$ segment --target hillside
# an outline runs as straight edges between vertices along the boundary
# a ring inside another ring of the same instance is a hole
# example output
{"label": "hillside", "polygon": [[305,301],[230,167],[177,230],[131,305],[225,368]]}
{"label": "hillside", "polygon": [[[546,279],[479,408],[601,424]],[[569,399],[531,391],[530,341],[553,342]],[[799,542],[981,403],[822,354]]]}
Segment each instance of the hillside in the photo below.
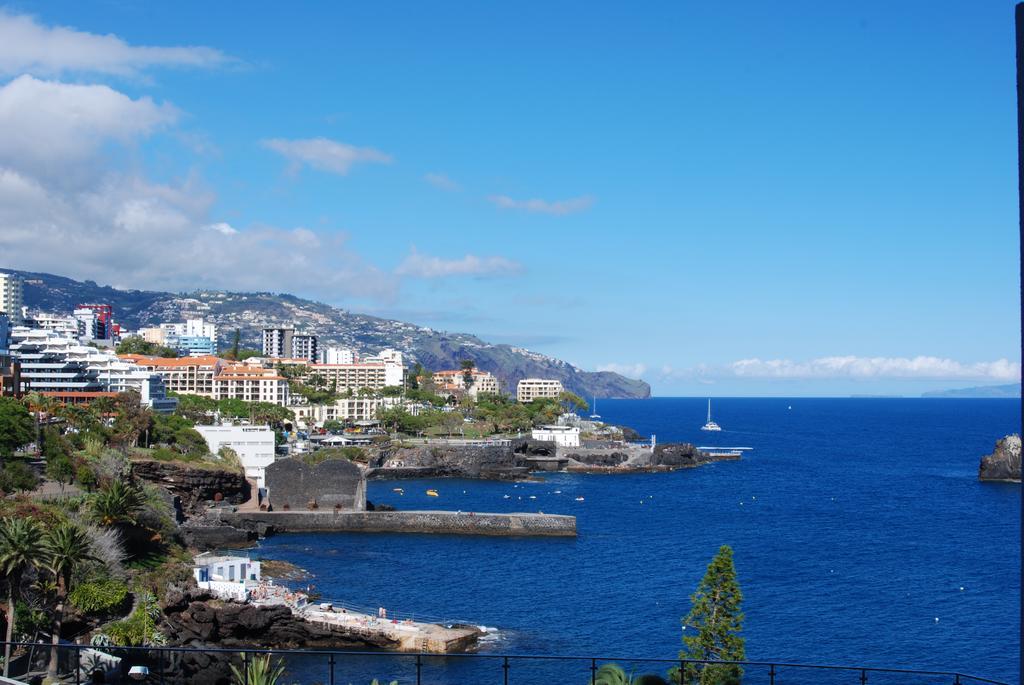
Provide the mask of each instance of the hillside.
{"label": "hillside", "polygon": [[1021,398],[1021,383],[1014,384],[981,386],[922,393],[922,397],[932,398]]}
{"label": "hillside", "polygon": [[402,350],[412,362],[418,361],[430,370],[458,368],[460,360],[472,359],[480,369],[494,373],[500,379],[503,389],[514,389],[516,382],[525,377],[558,378],[566,388],[587,398],[644,398],[650,395],[649,384],[609,372],[587,372],[564,361],[509,345],[488,343],[468,334],[443,332],[407,323],[364,315],[286,294],[201,291],[184,294],[151,291],[121,290],[88,281],[83,282],[55,275],[4,269],[20,275],[24,280],[25,303],[30,309],[54,312],[70,312],[77,303],[111,303],[115,312],[115,319],[130,330],[159,323],[200,316],[217,324],[224,344],[234,329],[240,329],[244,345],[259,348],[262,328],[268,326],[291,325],[317,334],[322,345],[343,345],[369,354],[386,347]]}

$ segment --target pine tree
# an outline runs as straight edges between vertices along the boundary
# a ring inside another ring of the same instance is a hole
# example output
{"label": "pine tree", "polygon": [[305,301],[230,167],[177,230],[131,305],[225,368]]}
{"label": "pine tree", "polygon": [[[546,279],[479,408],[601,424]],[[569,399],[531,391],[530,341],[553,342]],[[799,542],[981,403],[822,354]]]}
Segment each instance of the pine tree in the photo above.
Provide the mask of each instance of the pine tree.
{"label": "pine tree", "polygon": [[[742,594],[737,581],[732,549],[724,544],[708,566],[704,576],[691,598],[692,609],[683,620],[683,642],[685,646],[679,655],[680,659],[712,660],[717,661],[741,661],[745,659],[744,640],[741,636],[743,616],[741,610]],[[687,664],[685,682],[703,685],[736,685],[740,682],[743,671],[738,665],[709,665]],[[672,679],[678,682],[677,675]]]}

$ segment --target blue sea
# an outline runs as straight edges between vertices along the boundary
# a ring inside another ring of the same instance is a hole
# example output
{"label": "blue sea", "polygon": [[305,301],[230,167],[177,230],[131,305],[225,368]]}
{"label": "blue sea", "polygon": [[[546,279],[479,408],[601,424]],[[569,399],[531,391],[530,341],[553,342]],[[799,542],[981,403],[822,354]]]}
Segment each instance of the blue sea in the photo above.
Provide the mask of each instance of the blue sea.
{"label": "blue sea", "polygon": [[[747,659],[950,670],[1017,682],[1020,653],[1020,485],[977,482],[978,461],[1002,435],[1020,431],[1020,400],[723,398],[714,400],[714,418],[725,430],[716,434],[701,432],[707,408],[703,398],[657,398],[646,400],[601,400],[599,410],[606,421],[630,426],[660,441],[754,448],[737,461],[663,474],[607,475],[550,474],[538,484],[437,480],[370,483],[369,499],[404,509],[432,508],[471,511],[535,511],[576,515],[579,535],[575,540],[404,535],[300,534],[275,536],[261,543],[260,556],[288,560],[309,571],[323,597],[358,605],[468,622],[493,628],[482,651],[494,653],[674,658],[681,646],[681,618],[689,609],[689,598],[721,544],[732,546],[743,599]],[[430,660],[423,683],[502,682],[497,660],[481,675],[481,665],[452,658]],[[377,676],[411,683],[411,660],[368,659],[338,665],[338,683],[364,683]],[[589,682],[588,665],[542,664],[512,668],[510,682]],[[837,677],[782,670],[778,682],[841,682]],[[320,664],[292,664],[295,677],[326,682]],[[747,682],[768,682],[766,673],[748,671]],[[871,682],[946,682],[926,679],[885,680],[873,675]],[[437,488],[440,497],[426,497],[427,488]],[[639,671],[665,669],[628,664]]]}

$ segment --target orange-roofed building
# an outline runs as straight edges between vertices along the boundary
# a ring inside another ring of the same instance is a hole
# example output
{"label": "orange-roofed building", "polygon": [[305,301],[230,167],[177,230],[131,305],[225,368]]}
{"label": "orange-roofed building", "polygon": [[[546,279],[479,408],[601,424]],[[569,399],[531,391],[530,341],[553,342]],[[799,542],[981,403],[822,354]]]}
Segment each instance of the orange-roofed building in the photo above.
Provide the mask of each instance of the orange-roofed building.
{"label": "orange-roofed building", "polygon": [[274,369],[254,364],[238,363],[221,366],[213,380],[213,392],[216,399],[232,398],[252,402],[267,402],[283,406],[288,405],[290,396],[288,381]]}
{"label": "orange-roofed building", "polygon": [[166,358],[135,354],[118,355],[123,359],[130,360],[143,369],[159,375],[163,378],[167,391],[171,392],[198,395],[217,399],[213,379],[228,362],[213,355],[194,357]]}
{"label": "orange-roofed building", "polygon": [[448,370],[433,372],[432,379],[439,391],[443,393],[466,394],[474,398],[481,394],[498,394],[500,388],[498,379],[491,373],[473,369],[471,372],[472,384],[466,384],[466,372],[462,370]]}

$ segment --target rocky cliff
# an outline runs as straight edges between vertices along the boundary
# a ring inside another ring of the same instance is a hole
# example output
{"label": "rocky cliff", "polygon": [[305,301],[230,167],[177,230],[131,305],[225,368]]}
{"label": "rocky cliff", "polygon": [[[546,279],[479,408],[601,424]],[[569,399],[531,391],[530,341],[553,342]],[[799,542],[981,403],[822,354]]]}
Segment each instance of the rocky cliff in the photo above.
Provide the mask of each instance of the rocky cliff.
{"label": "rocky cliff", "polygon": [[459,368],[461,360],[472,359],[481,370],[493,372],[500,380],[504,389],[513,393],[518,380],[528,377],[557,378],[568,389],[585,397],[647,398],[651,389],[647,383],[609,372],[588,372],[562,360],[511,345],[488,343],[473,335],[438,331],[422,326],[360,314],[286,294],[203,291],[181,294],[152,291],[124,290],[49,274],[3,269],[19,274],[24,280],[24,300],[29,309],[68,313],[80,302],[104,302],[113,305],[115,319],[130,330],[165,322],[200,316],[217,324],[225,344],[234,328],[240,330],[243,344],[259,348],[262,327],[288,325],[317,333],[321,345],[344,345],[366,353],[386,348],[400,349],[412,362],[417,361],[430,370]]}
{"label": "rocky cliff", "polygon": [[1021,436],[1013,433],[997,441],[993,453],[982,457],[979,467],[979,479],[985,481],[1006,481],[1021,482]]}
{"label": "rocky cliff", "polygon": [[205,466],[194,466],[183,463],[152,460],[132,460],[132,472],[135,477],[161,486],[178,498],[184,517],[189,518],[205,509],[201,502],[221,500],[235,504],[243,503],[249,499],[250,487],[241,472]]}

